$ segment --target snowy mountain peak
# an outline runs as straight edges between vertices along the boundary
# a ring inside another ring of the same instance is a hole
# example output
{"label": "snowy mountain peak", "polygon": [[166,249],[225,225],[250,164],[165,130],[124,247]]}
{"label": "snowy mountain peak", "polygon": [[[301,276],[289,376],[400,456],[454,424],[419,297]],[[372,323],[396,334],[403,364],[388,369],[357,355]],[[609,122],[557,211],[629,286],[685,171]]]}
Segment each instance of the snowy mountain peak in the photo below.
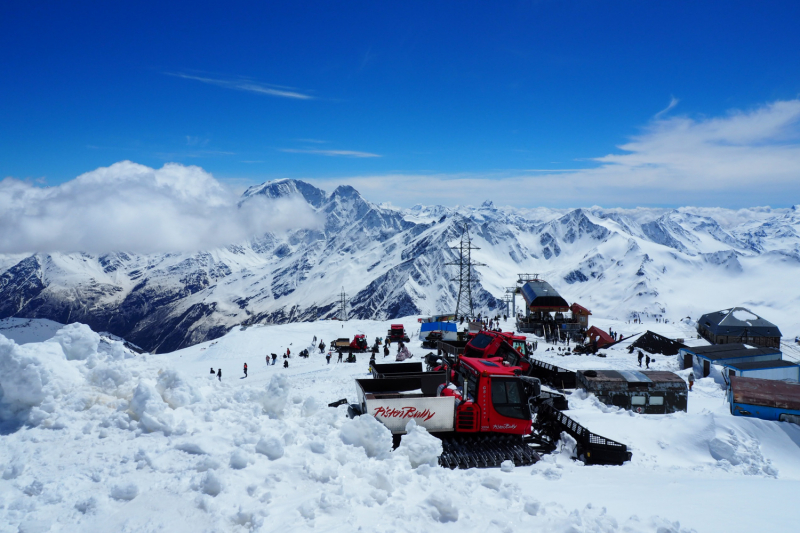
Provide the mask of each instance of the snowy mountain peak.
{"label": "snowy mountain peak", "polygon": [[272,199],[282,198],[286,198],[299,195],[308,203],[318,209],[326,199],[327,195],[324,191],[313,186],[304,181],[291,179],[280,179],[266,182],[262,184],[248,188],[242,195],[242,201],[258,195],[262,195]]}

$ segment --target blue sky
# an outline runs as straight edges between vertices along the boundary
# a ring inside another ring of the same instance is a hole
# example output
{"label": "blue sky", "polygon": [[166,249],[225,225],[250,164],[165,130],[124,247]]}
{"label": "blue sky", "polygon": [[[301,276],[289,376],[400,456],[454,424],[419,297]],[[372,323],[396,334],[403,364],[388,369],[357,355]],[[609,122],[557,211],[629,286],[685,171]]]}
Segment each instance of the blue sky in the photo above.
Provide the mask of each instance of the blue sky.
{"label": "blue sky", "polygon": [[[310,179],[328,188],[350,182],[375,201],[478,204],[485,198],[516,205],[658,205],[785,206],[800,202],[800,102],[800,2],[551,1],[529,2],[170,2],[155,3],[49,2],[3,2],[0,9],[0,175],[56,186],[97,168],[127,159],[157,169],[170,162],[199,166],[223,182],[238,186],[284,177]],[[759,135],[738,136],[766,124]],[[729,173],[723,167],[732,161],[741,161]],[[430,196],[419,192],[435,181]]]}

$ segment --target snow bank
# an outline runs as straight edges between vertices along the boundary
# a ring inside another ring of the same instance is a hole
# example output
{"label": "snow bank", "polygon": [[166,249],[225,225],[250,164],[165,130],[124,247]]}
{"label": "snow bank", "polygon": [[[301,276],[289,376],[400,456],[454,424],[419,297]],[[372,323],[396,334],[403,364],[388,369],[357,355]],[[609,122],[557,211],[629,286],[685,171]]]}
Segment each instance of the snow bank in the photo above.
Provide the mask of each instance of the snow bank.
{"label": "snow bank", "polygon": [[341,426],[340,433],[340,439],[345,444],[363,448],[367,456],[372,458],[383,459],[387,458],[392,449],[393,441],[391,432],[379,421],[372,415],[366,414],[347,421],[347,422]]}
{"label": "snow bank", "polygon": [[271,460],[276,460],[284,456],[284,449],[283,442],[279,439],[275,437],[262,437],[256,445],[256,452],[264,455]]}
{"label": "snow bank", "polygon": [[198,390],[194,387],[174,368],[170,368],[159,372],[159,376],[157,381],[155,387],[164,400],[171,408],[175,409],[195,403],[201,400],[202,398]]}
{"label": "snow bank", "polygon": [[415,420],[411,419],[406,426],[406,435],[403,435],[399,446],[396,451],[399,455],[406,456],[412,467],[416,468],[422,465],[437,466],[439,457],[443,451],[441,440],[429,434],[425,428],[416,424]]}
{"label": "snow bank", "polygon": [[[73,389],[82,381],[80,373],[68,362],[60,345],[53,343],[37,343],[20,346],[0,335],[0,421],[8,420],[25,410],[44,406],[47,411],[55,410],[55,401]],[[27,421],[27,416],[24,416],[22,422]]]}
{"label": "snow bank", "polygon": [[261,403],[263,407],[263,411],[271,418],[282,418],[287,403],[290,385],[287,377],[282,374],[277,374],[272,377],[265,392],[261,396]]}
{"label": "snow bank", "polygon": [[154,385],[144,380],[141,380],[134,391],[133,396],[130,402],[130,413],[134,419],[139,421],[140,428],[146,432],[153,432],[160,431],[168,436],[172,431],[172,423],[173,419],[171,413],[167,412],[168,405],[162,398],[156,389]]}
{"label": "snow bank", "polygon": [[86,325],[78,323],[74,323],[65,326],[56,332],[56,334],[47,342],[54,342],[59,344],[62,348],[65,355],[68,360],[85,360],[91,355],[97,353],[101,338],[98,334],[93,331]]}

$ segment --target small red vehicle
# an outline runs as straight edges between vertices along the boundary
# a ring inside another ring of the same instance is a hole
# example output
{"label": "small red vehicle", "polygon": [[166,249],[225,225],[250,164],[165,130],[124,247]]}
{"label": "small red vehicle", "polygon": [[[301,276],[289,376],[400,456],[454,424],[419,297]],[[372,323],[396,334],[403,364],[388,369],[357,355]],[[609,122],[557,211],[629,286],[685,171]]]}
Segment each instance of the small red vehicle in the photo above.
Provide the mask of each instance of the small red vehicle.
{"label": "small red vehicle", "polygon": [[387,338],[392,342],[410,342],[410,338],[406,335],[403,324],[392,324],[389,329],[387,333]]}
{"label": "small red vehicle", "polygon": [[369,349],[365,334],[356,334],[351,342],[349,338],[340,338],[330,343],[333,350],[345,352],[365,352]]}

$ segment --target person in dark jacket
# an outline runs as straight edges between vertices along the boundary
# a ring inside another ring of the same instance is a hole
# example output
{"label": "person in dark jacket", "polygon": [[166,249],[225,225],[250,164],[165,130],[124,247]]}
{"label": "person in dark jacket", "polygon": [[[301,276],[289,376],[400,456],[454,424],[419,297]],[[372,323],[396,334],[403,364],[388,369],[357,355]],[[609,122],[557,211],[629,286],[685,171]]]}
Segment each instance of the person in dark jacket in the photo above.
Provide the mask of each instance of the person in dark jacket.
{"label": "person in dark jacket", "polygon": [[283,363],[284,368],[288,368],[289,367],[289,363],[288,360],[284,360],[284,365]]}
{"label": "person in dark jacket", "polygon": [[247,363],[245,362],[243,368],[244,376],[246,379],[247,375],[247,369],[248,371]]}
{"label": "person in dark jacket", "polygon": [[221,368],[219,368],[217,372],[217,376],[219,381],[221,382],[221,374],[222,376]]}
{"label": "person in dark jacket", "polygon": [[337,363],[343,361],[343,354],[340,348],[337,352],[338,356]]}
{"label": "person in dark jacket", "polygon": [[384,347],[383,351],[384,357],[386,357],[388,356],[390,352],[388,344],[385,344]]}
{"label": "person in dark jacket", "polygon": [[644,355],[642,351],[640,350],[638,350],[638,363],[640,368],[642,365],[642,361],[644,357]]}
{"label": "person in dark jacket", "polygon": [[320,353],[324,353],[325,348],[325,344],[324,341],[321,340],[319,345],[318,347],[320,351]]}
{"label": "person in dark jacket", "polygon": [[210,375],[211,373],[212,375],[216,373],[215,372],[213,368],[214,367],[211,367],[210,371]]}
{"label": "person in dark jacket", "polygon": [[645,359],[646,363],[646,368],[649,369],[649,366],[651,359],[649,355],[650,354],[648,354]]}

